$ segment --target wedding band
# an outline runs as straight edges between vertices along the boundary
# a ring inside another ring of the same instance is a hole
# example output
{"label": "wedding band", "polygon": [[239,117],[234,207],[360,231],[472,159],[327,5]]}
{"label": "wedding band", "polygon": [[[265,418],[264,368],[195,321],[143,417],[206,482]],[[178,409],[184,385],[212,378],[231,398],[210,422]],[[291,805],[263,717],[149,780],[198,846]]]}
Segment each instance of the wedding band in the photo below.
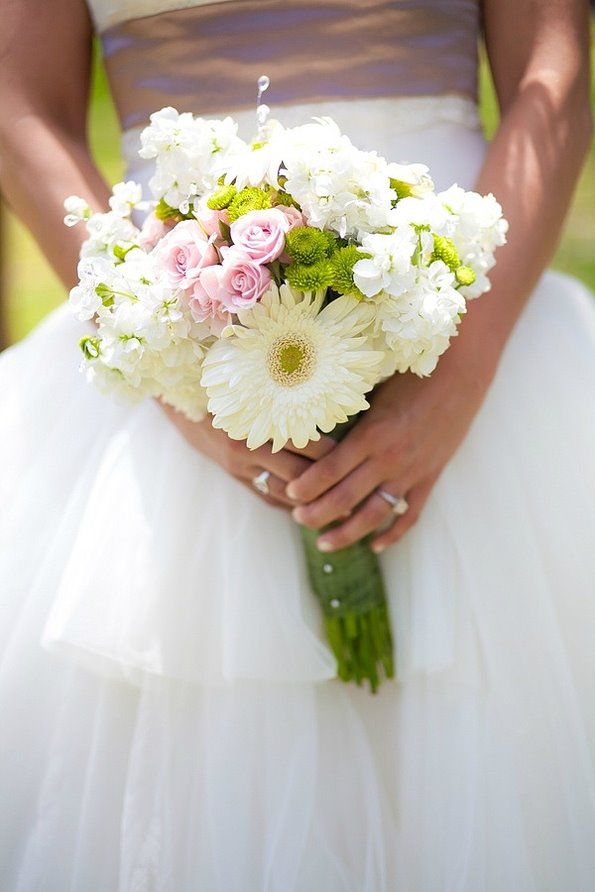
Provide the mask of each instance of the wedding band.
{"label": "wedding band", "polygon": [[380,488],[379,487],[376,491],[381,498],[390,505],[392,513],[398,516],[400,516],[406,513],[409,507],[407,500],[403,497],[394,495]]}
{"label": "wedding band", "polygon": [[266,496],[270,494],[270,490],[269,488],[268,481],[271,475],[269,471],[264,470],[252,479],[252,484],[255,489],[261,494]]}

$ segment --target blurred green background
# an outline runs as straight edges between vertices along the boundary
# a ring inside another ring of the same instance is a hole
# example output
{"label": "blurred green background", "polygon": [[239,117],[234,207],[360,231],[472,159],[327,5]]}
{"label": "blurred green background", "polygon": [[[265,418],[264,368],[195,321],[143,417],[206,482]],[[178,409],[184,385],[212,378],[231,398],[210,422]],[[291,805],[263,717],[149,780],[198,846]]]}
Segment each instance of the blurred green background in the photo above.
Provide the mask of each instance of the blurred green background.
{"label": "blurred green background", "polygon": [[[20,339],[46,314],[65,299],[65,291],[47,264],[26,230],[9,212],[4,215],[3,251],[4,263],[5,336],[9,343]],[[595,143],[580,181],[562,240],[553,262],[556,268],[574,273],[595,290]],[[119,158],[119,133],[104,74],[97,59],[94,67],[93,90],[90,118],[90,134],[92,147],[99,166],[108,182],[117,182],[123,174]],[[497,110],[493,91],[485,63],[481,63],[481,115],[488,136],[492,133],[497,123]],[[592,99],[595,106],[595,81],[592,90]],[[595,40],[591,41],[595,52]]]}

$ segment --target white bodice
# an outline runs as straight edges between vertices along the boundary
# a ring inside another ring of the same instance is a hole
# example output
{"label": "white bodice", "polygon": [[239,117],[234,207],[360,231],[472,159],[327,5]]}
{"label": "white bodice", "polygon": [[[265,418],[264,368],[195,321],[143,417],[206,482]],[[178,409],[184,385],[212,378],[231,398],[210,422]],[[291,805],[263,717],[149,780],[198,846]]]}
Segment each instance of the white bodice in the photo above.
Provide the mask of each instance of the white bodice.
{"label": "white bodice", "polygon": [[226,2],[231,0],[87,0],[87,4],[93,19],[96,29],[101,34],[105,29],[121,22],[169,11]]}

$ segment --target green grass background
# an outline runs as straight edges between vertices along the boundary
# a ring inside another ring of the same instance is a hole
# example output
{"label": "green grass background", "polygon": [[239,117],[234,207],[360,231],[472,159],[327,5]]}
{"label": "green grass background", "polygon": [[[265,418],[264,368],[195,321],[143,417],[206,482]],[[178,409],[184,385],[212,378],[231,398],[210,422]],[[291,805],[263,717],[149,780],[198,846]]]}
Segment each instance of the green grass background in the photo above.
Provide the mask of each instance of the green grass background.
{"label": "green grass background", "polygon": [[[3,252],[5,262],[5,312],[8,341],[16,341],[22,337],[53,308],[65,299],[65,290],[51,270],[26,230],[11,214],[6,213]],[[595,291],[595,147],[594,143],[577,189],[564,234],[553,262],[555,268],[574,273]],[[92,148],[100,168],[109,183],[118,181],[123,173],[119,158],[119,132],[104,73],[99,62],[95,61],[90,119],[90,136]],[[486,134],[491,135],[497,123],[497,110],[494,94],[486,66],[482,61],[481,72],[481,112]],[[595,80],[592,89],[592,98],[595,106]],[[591,41],[595,52],[595,40]]]}

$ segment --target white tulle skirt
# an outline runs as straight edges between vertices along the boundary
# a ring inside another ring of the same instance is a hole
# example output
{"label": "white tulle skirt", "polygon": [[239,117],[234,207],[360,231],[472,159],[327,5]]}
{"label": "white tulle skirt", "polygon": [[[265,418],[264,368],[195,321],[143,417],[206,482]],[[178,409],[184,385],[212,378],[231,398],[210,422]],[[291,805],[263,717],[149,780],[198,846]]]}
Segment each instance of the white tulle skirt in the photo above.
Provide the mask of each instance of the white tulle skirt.
{"label": "white tulle skirt", "polygon": [[[63,307],[0,359],[0,563],[2,662],[0,666],[0,888],[9,892],[506,892],[592,892],[595,864],[595,302],[579,282],[549,272],[539,284],[506,349],[498,375],[465,441],[442,475],[415,529],[382,556],[396,641],[397,681],[385,683],[376,696],[334,680],[334,666],[305,577],[299,537],[290,517],[271,508],[189,447],[155,404],[120,407],[91,390],[77,370],[80,327]],[[481,138],[463,121],[403,123],[393,155],[408,160],[430,158],[437,178],[469,185],[481,157]],[[366,122],[371,144],[383,141],[382,124]]]}

